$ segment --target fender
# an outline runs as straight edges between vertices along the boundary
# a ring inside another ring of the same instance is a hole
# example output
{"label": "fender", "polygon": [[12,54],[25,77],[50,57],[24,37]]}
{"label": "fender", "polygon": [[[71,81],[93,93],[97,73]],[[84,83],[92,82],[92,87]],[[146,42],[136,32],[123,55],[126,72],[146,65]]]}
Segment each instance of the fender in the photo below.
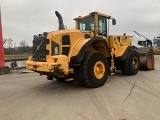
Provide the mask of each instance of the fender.
{"label": "fender", "polygon": [[[106,41],[106,39],[101,37],[95,37],[93,38],[92,38],[87,42],[83,45],[81,49],[77,55],[72,57],[71,58],[70,60],[71,64],[77,64],[81,62],[82,62],[83,59],[85,55],[87,48],[93,43],[97,41]],[[107,50],[110,54],[109,49],[107,42],[105,42],[107,47]]]}
{"label": "fender", "polygon": [[123,62],[126,58],[128,54],[130,51],[131,50],[136,50],[136,47],[134,46],[128,46],[126,50],[125,51],[122,56],[118,57],[115,58],[115,65],[117,70],[120,70],[122,68]]}
{"label": "fender", "polygon": [[127,56],[131,49],[132,50],[136,50],[136,47],[134,46],[128,46],[126,50],[125,51],[122,56],[114,58],[116,59],[114,60],[121,60],[121,61],[125,60]]}

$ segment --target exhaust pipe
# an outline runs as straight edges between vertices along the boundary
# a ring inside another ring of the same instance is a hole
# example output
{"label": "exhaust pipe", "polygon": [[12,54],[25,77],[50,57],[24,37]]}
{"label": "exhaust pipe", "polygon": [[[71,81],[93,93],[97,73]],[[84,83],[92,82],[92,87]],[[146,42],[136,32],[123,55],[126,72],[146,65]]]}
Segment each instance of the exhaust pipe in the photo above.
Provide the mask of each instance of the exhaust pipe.
{"label": "exhaust pipe", "polygon": [[58,19],[59,25],[59,30],[64,30],[65,28],[63,23],[63,19],[61,15],[58,11],[55,11],[55,13]]}

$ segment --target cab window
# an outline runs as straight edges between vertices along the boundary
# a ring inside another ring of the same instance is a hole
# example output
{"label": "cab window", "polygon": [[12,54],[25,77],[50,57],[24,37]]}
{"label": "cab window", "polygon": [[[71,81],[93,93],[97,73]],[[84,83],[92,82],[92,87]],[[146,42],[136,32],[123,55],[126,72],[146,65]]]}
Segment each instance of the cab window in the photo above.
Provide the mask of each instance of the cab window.
{"label": "cab window", "polygon": [[92,16],[88,16],[90,17],[87,17],[81,20],[78,20],[78,29],[82,31],[93,31],[94,29],[94,17]]}
{"label": "cab window", "polygon": [[106,17],[100,16],[98,16],[98,22],[99,32],[98,30],[99,34],[100,35],[102,35],[106,36],[107,34],[107,21]]}

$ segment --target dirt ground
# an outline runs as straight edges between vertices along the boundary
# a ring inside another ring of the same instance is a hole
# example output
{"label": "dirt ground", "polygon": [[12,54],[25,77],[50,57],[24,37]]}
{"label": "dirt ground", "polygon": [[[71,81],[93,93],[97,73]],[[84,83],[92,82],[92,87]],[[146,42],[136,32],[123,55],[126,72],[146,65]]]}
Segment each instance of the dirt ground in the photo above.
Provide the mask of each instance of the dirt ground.
{"label": "dirt ground", "polygon": [[149,71],[139,71],[137,75],[133,76],[125,76],[121,74],[121,72],[117,71],[117,74],[109,77],[105,85],[101,87],[94,89],[87,88],[80,86],[73,86],[70,82],[48,81],[45,76],[39,76],[39,74],[25,70],[26,69],[21,70],[23,74],[18,74],[18,72],[14,72],[13,74],[4,75],[0,75],[0,119],[3,120],[156,120],[160,119],[160,56],[155,56],[156,62],[156,69]]}

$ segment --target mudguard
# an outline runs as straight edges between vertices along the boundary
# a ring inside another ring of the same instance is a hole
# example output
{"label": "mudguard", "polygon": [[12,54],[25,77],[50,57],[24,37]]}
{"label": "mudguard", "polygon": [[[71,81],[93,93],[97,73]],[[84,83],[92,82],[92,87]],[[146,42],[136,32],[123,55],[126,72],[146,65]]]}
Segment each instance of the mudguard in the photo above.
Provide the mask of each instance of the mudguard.
{"label": "mudguard", "polygon": [[[93,43],[97,41],[106,41],[106,39],[101,37],[96,37],[92,38],[87,42],[83,45],[81,49],[77,55],[72,57],[71,58],[70,62],[73,64],[77,64],[81,62],[83,59],[85,55],[87,48]],[[106,43],[107,49],[110,54],[107,42]]]}

